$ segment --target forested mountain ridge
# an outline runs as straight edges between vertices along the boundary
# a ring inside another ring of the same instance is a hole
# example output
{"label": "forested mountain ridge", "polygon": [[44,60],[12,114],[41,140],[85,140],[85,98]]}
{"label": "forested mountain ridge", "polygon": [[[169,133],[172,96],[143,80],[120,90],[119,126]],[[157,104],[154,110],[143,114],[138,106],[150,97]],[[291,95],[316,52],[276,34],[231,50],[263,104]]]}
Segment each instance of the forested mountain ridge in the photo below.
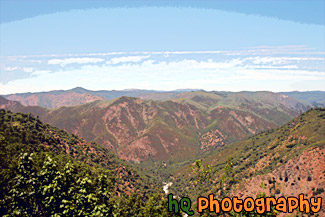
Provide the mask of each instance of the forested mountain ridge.
{"label": "forested mountain ridge", "polygon": [[162,195],[159,190],[161,184],[155,183],[154,179],[137,171],[129,164],[120,160],[110,151],[105,148],[94,143],[89,143],[64,131],[46,124],[28,114],[14,113],[0,109],[0,160],[1,174],[0,187],[0,215],[5,216],[96,216],[150,216],[154,215],[165,216],[174,216],[167,212],[166,200],[162,200]]}
{"label": "forested mountain ridge", "polygon": [[[12,159],[17,159],[20,153],[31,153],[35,152],[39,153],[44,152],[49,152],[56,156],[57,155],[65,156],[93,167],[100,167],[114,171],[122,178],[121,180],[125,183],[129,183],[128,191],[132,192],[134,187],[137,183],[130,180],[139,176],[128,164],[120,159],[112,152],[106,148],[93,142],[91,143],[79,138],[76,135],[70,134],[65,131],[41,122],[39,119],[35,118],[30,114],[18,113],[13,113],[0,109],[0,122],[1,126],[0,131],[0,135],[2,147],[2,159],[1,163],[7,167]],[[121,190],[118,188],[117,192]],[[5,156],[11,156],[9,158]]]}
{"label": "forested mountain ridge", "polygon": [[147,100],[130,97],[122,97],[109,101],[97,101],[73,107],[63,107],[49,110],[41,107],[29,106],[23,106],[19,103],[10,101],[2,98],[0,107],[17,112],[30,112],[35,115],[39,115],[40,119],[45,122],[79,136],[89,141],[94,141],[112,150],[122,158],[131,161],[138,162],[152,159],[161,160],[175,159],[184,160],[194,156],[198,153],[204,152],[215,148],[225,146],[248,137],[260,131],[271,129],[287,121],[296,116],[301,112],[307,109],[305,105],[292,98],[270,92],[261,92],[257,93],[245,92],[229,95],[198,91],[180,93],[176,99],[163,101]]}
{"label": "forested mountain ridge", "polygon": [[[324,198],[325,166],[325,108],[318,108],[309,110],[280,127],[275,129],[266,131],[257,135],[253,136],[248,139],[199,156],[196,163],[191,162],[175,171],[172,180],[173,184],[169,190],[175,194],[184,194],[194,198],[198,195],[207,195],[211,193],[221,196],[236,196],[243,198],[249,196],[254,198],[260,193],[265,193],[266,195],[285,196],[296,196],[302,192],[306,197],[316,196]],[[320,216],[324,213],[325,208],[324,203],[322,209]],[[195,180],[201,180],[200,185]],[[201,167],[197,167],[198,163]]]}

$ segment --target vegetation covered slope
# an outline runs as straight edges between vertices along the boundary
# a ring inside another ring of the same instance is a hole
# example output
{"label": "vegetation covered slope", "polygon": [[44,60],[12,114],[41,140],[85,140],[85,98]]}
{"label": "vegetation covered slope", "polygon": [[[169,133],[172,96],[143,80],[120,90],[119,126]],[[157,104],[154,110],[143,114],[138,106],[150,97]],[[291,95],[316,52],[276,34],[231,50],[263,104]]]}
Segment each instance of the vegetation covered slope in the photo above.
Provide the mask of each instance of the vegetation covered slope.
{"label": "vegetation covered slope", "polygon": [[[0,109],[0,177],[0,215],[17,216],[128,216],[149,216],[155,215],[168,216],[169,214],[166,210],[166,201],[161,200],[162,196],[155,188],[153,181],[149,180],[147,176],[142,175],[128,164],[120,160],[110,151],[105,148],[94,143],[89,143],[64,131],[46,124],[28,114],[14,113]],[[161,186],[155,184],[156,188]]]}
{"label": "vegetation covered slope", "polygon": [[[266,131],[241,142],[233,144],[200,156],[201,172],[197,173],[198,167],[194,164],[190,163],[175,172],[174,177],[170,180],[174,183],[169,190],[178,195],[190,195],[193,199],[199,195],[208,195],[209,193],[220,194],[223,192],[241,197],[248,196],[256,197],[257,193],[264,192],[269,195],[284,196],[296,196],[300,193],[304,193],[308,196],[319,195],[324,198],[325,174],[325,109],[320,108],[310,110],[277,129]],[[204,179],[199,186],[194,180],[199,180],[203,176]]]}
{"label": "vegetation covered slope", "polygon": [[[94,141],[109,148],[126,160],[138,162],[152,159],[161,160],[184,160],[203,152],[227,145],[246,138],[260,131],[273,128],[298,115],[302,111],[306,109],[304,105],[291,98],[268,92],[258,93],[242,93],[237,96],[228,96],[205,92],[189,92],[180,94],[180,98],[173,100],[161,101],[145,100],[129,97],[123,97],[108,101],[98,101],[72,107],[63,107],[52,110],[39,111],[40,107],[36,107],[34,115],[39,115],[41,120],[55,126],[82,137],[88,141]],[[18,104],[4,99],[0,106],[16,112],[21,112],[33,110],[33,108]]]}

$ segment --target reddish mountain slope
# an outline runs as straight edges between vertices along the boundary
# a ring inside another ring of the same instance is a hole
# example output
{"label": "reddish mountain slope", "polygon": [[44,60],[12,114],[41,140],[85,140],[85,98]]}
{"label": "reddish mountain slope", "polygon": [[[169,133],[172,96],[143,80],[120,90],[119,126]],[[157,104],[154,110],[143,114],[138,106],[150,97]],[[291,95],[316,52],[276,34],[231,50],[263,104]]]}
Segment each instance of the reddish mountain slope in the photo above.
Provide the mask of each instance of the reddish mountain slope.
{"label": "reddish mountain slope", "polygon": [[[175,100],[159,101],[142,100],[137,98],[123,97],[110,101],[98,101],[72,107],[63,107],[52,110],[46,110],[39,107],[22,106],[16,102],[14,107],[11,101],[3,100],[2,107],[13,111],[30,112],[40,116],[43,121],[80,136],[89,141],[94,141],[112,149],[123,159],[134,161],[141,161],[149,159],[158,159],[162,160],[173,159],[180,160],[195,156],[199,153],[243,139],[257,132],[276,127],[278,123],[287,121],[300,112],[287,107],[284,103],[272,104],[275,99],[271,97],[262,103],[260,98],[246,102],[244,97],[234,98],[203,92],[182,93],[183,97]],[[282,118],[278,122],[271,119],[275,115]],[[299,102],[295,101],[298,106],[303,107]],[[267,116],[267,112],[273,114]],[[253,107],[248,105],[258,105]]]}
{"label": "reddish mountain slope", "polygon": [[104,100],[105,98],[99,96],[91,95],[86,93],[66,92],[65,92],[61,94],[57,94],[49,92],[50,93],[38,94],[34,94],[26,96],[18,95],[17,94],[9,95],[7,98],[8,100],[17,101],[26,106],[41,106],[47,108],[55,108],[65,106],[73,106],[91,102],[98,100]]}
{"label": "reddish mountain slope", "polygon": [[[281,127],[254,136],[242,141],[220,149],[216,149],[208,153],[198,156],[204,166],[210,165],[212,169],[211,176],[211,182],[204,183],[202,187],[197,187],[193,186],[193,181],[198,177],[197,173],[193,173],[192,165],[193,161],[190,162],[185,166],[177,168],[172,180],[173,184],[169,190],[173,193],[179,195],[188,195],[193,199],[199,195],[220,194],[221,190],[220,184],[222,179],[222,186],[223,192],[229,196],[237,196],[241,198],[250,197],[256,198],[259,193],[264,193],[268,195],[282,196],[286,197],[293,196],[297,197],[302,192],[308,199],[312,196],[325,198],[325,162],[325,109],[317,108],[306,112]],[[322,209],[318,216],[324,216],[325,210],[325,204],[323,203]],[[174,165],[167,165],[167,169],[172,170]],[[229,158],[232,163],[230,167],[227,163]]]}

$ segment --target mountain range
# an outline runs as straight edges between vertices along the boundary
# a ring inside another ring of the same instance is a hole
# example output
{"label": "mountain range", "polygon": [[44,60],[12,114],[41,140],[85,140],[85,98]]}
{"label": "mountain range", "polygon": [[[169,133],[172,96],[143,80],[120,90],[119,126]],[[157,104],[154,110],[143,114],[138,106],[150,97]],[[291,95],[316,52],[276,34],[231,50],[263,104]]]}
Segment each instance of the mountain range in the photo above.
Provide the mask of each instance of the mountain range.
{"label": "mountain range", "polygon": [[[26,94],[26,98],[39,98],[38,103],[29,105],[0,96],[0,113],[0,143],[1,173],[4,178],[0,183],[2,190],[0,196],[0,213],[13,212],[17,204],[12,193],[18,186],[19,170],[15,168],[22,164],[20,153],[35,153],[34,166],[38,174],[37,178],[43,190],[48,188],[41,175],[48,172],[46,156],[52,156],[61,169],[56,174],[64,173],[67,162],[71,161],[80,168],[74,179],[73,188],[79,189],[80,175],[87,173],[94,184],[98,182],[101,172],[110,170],[114,177],[107,180],[115,184],[111,189],[115,196],[108,200],[110,204],[100,204],[111,209],[100,211],[118,213],[119,209],[126,210],[124,204],[129,204],[125,216],[141,214],[155,215],[162,210],[152,211],[153,207],[167,207],[166,201],[162,200],[158,188],[162,189],[162,183],[169,183],[167,189],[175,195],[188,197],[195,201],[198,195],[207,195],[212,193],[221,198],[225,196],[254,197],[259,195],[296,196],[302,192],[306,197],[317,196],[324,198],[325,115],[322,106],[324,92],[302,92],[276,93],[264,91],[256,92],[209,92],[201,90],[181,90],[172,92],[128,90],[133,96],[116,95],[106,96],[91,95],[84,89],[78,88],[68,91],[62,91],[53,98],[49,97],[47,103],[52,107],[43,107],[38,104],[46,99],[45,95],[50,93]],[[51,208],[58,212],[63,212],[60,203],[65,200],[54,195],[58,203]],[[23,192],[27,192],[33,199],[32,188],[25,186]],[[89,207],[99,206],[101,199],[96,199]],[[54,202],[45,198],[38,203]],[[77,96],[72,104],[68,105],[72,96]],[[99,190],[94,195],[99,198],[103,197]],[[157,215],[172,216],[169,212]],[[99,189],[97,185],[92,185],[91,189]],[[324,215],[324,205],[319,215]],[[45,191],[38,192],[41,198]],[[66,106],[58,106],[58,102]],[[75,200],[73,195],[69,200]]]}
{"label": "mountain range", "polygon": [[[39,116],[42,121],[77,135],[89,141],[94,141],[114,151],[121,158],[130,161],[139,162],[152,159],[166,160],[171,159],[183,160],[214,148],[228,145],[246,138],[262,131],[268,130],[285,123],[309,108],[309,104],[299,101],[292,97],[283,94],[268,92],[217,92],[195,91],[165,92],[133,90],[128,90],[129,95],[141,96],[142,98],[123,96],[109,100],[105,99],[126,93],[104,91],[95,92],[97,97],[105,98],[76,106],[66,106],[49,109],[37,105],[25,106],[18,102],[0,98],[0,108],[8,109],[17,112],[31,113]],[[88,94],[83,98],[79,95],[84,100],[89,99],[89,91],[81,88],[77,88],[72,90],[55,92],[22,95],[28,99],[37,97],[39,103],[49,94],[59,98],[59,102],[70,101],[70,97],[80,94]],[[51,106],[58,99],[49,97],[48,101]],[[6,96],[11,99],[14,96]]]}
{"label": "mountain range", "polygon": [[[245,140],[202,153],[196,156],[195,163],[190,158],[178,164],[170,160],[162,164],[157,161],[146,162],[136,165],[132,165],[122,161],[106,148],[95,143],[90,143],[74,135],[44,123],[30,114],[16,113],[0,109],[0,145],[1,173],[0,214],[26,212],[47,215],[51,213],[70,213],[74,216],[78,213],[89,214],[96,210],[96,215],[100,213],[118,213],[122,212],[121,216],[151,215],[174,216],[166,210],[168,204],[157,193],[157,187],[161,187],[161,177],[170,182],[168,191],[176,195],[185,195],[195,200],[196,196],[210,194],[245,197],[249,196],[254,198],[259,195],[292,196],[302,193],[308,198],[315,196],[324,198],[324,194],[325,127],[325,111],[322,107],[305,112],[278,128],[259,133]],[[114,176],[107,177],[106,181],[110,189],[109,197],[101,191],[102,185],[101,177],[106,177],[110,170]],[[321,211],[317,213],[320,217],[324,214],[325,208],[323,203]],[[80,201],[79,197],[85,197],[90,199]],[[58,182],[65,178],[70,182]],[[16,191],[20,192],[18,197],[14,196]],[[68,207],[61,204],[67,204],[72,203]],[[26,209],[26,203],[30,209]],[[53,204],[49,208],[47,204]]]}
{"label": "mountain range", "polygon": [[[143,99],[160,100],[179,99],[182,95],[182,93],[203,91],[205,90],[191,89],[182,89],[170,91],[144,90],[138,89],[116,90],[106,90],[94,91],[85,89],[81,87],[77,87],[69,90],[57,90],[45,92],[9,94],[10,95],[3,95],[7,100],[18,101],[23,105],[28,106],[40,106],[46,108],[56,108],[64,106],[73,106],[95,101],[98,100],[111,100],[122,96],[135,97]],[[280,92],[280,94],[290,96],[310,106],[325,106],[325,91],[310,91],[302,92],[294,91],[292,92]],[[222,95],[234,95],[246,92],[245,91],[241,92],[212,91],[211,92]]]}

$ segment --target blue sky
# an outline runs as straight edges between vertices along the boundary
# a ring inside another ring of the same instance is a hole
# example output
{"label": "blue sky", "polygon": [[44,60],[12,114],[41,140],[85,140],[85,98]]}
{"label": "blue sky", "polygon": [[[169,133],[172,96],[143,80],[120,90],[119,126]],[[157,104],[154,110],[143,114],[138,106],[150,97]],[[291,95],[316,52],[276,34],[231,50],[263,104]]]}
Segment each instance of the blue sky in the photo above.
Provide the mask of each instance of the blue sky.
{"label": "blue sky", "polygon": [[34,91],[44,91],[56,89],[68,89],[78,86],[94,90],[103,89],[123,89],[132,88],[166,90],[189,88],[197,88],[209,90],[226,90],[230,91],[253,90],[287,91],[296,90],[325,90],[325,52],[324,1],[221,1],[217,2],[203,1],[70,1],[54,3],[50,1],[32,1],[28,4],[24,1],[2,1],[0,3],[0,94]]}

